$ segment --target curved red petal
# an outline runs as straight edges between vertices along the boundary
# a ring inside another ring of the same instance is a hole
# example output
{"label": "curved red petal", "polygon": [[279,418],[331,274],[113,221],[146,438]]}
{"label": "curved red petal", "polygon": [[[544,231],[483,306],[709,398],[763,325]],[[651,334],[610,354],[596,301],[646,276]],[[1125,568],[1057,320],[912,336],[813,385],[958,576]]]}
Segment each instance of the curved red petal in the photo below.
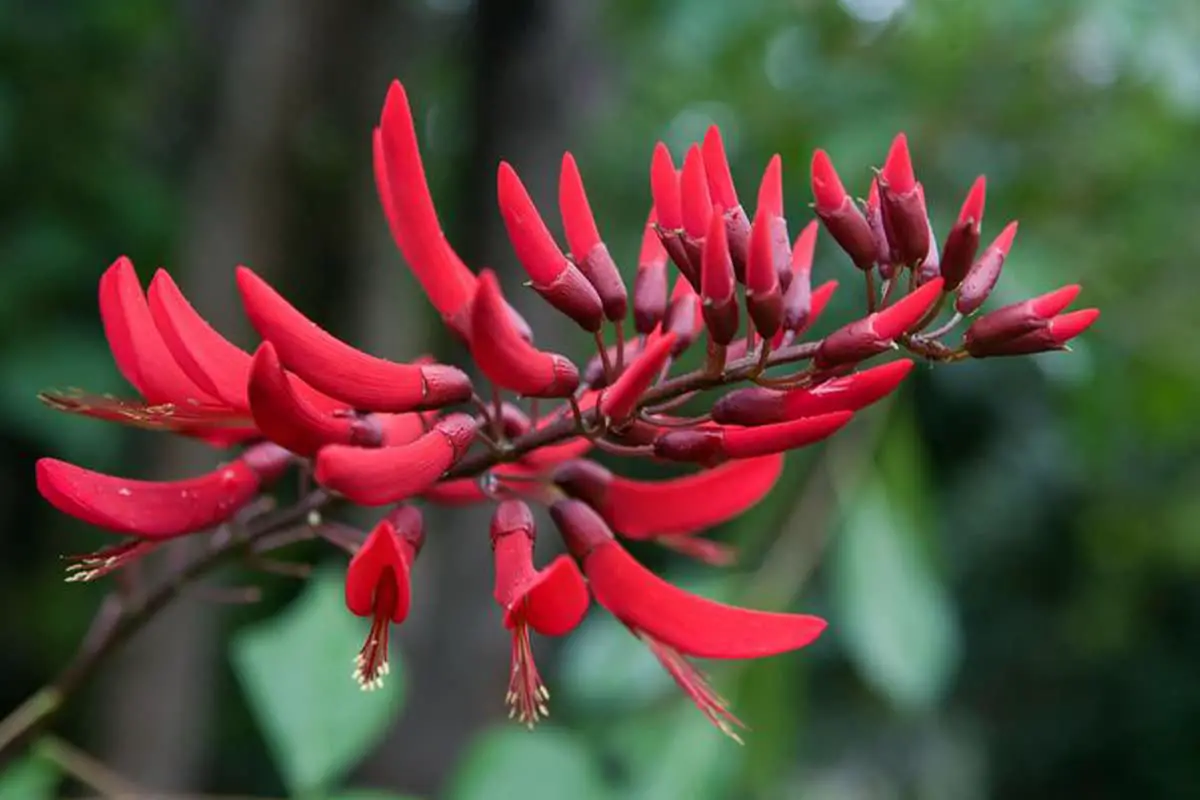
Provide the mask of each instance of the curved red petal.
{"label": "curved red petal", "polygon": [[780,453],[735,461],[688,476],[664,481],[646,482],[614,476],[609,484],[601,513],[616,532],[629,539],[644,539],[695,533],[723,523],[738,516],[760,501],[776,483],[782,471],[784,459]]}
{"label": "curved red petal", "polygon": [[625,624],[647,633],[682,653],[697,657],[725,659],[748,659],[773,655],[801,648],[815,640],[826,627],[825,621],[813,616],[751,610],[728,605],[689,593],[664,581],[635,560],[614,540],[595,547],[584,559],[584,570],[597,601]]}
{"label": "curved red petal", "polygon": [[881,172],[882,179],[898,194],[904,194],[915,189],[916,181],[905,133],[899,133],[893,141]]}
{"label": "curved red petal", "polygon": [[392,81],[374,138],[374,161],[376,184],[389,226],[397,246],[433,304],[453,328],[455,319],[464,316],[475,290],[475,277],[449,245],[441,229],[429,190],[420,155],[410,108],[403,86],[397,81]]}
{"label": "curved red petal", "polygon": [[721,134],[716,125],[712,125],[707,130],[703,139],[702,152],[709,189],[714,203],[731,210],[739,204]]}
{"label": "curved red petal", "polygon": [[496,385],[531,397],[564,397],[574,392],[579,383],[579,373],[573,363],[564,356],[539,350],[521,338],[511,322],[495,275],[488,269],[480,274],[479,289],[472,307],[472,328],[477,331],[486,331],[488,335],[472,337],[471,353],[483,373]]}
{"label": "curved red petal", "polygon": [[563,157],[560,176],[559,191],[560,212],[562,216],[565,233],[573,256],[577,264],[583,262],[594,247],[602,243],[596,224],[576,162],[571,153],[567,152]]}
{"label": "curved red petal", "polygon": [[924,284],[891,305],[873,315],[872,324],[874,331],[881,339],[890,340],[896,338],[910,329],[920,321],[934,304],[944,285],[943,279],[939,277]]}
{"label": "curved red petal", "polygon": [[682,203],[679,176],[669,151],[664,143],[658,141],[653,152],[651,171],[651,187],[654,206],[658,221],[664,230],[678,230],[683,228]]}
{"label": "curved red petal", "polygon": [[173,357],[156,326],[132,263],[123,256],[111,266],[102,280],[101,293],[101,310],[106,332],[110,337],[110,344],[119,367],[127,379],[137,376],[135,385],[150,403],[162,403],[221,405],[220,400],[204,390],[188,377]]}
{"label": "curved red petal", "polygon": [[680,181],[681,205],[684,231],[692,238],[698,240],[702,239],[707,235],[713,213],[713,204],[709,194],[708,183],[702,154],[698,145],[693,145],[687,152]]}
{"label": "curved red petal", "polygon": [[471,386],[466,374],[451,366],[400,364],[370,355],[339,340],[309,320],[249,268],[238,267],[237,281],[248,316],[259,334],[274,345],[281,362],[312,386],[359,409],[390,412],[401,412],[424,408],[433,408],[470,399]]}
{"label": "curved red petal", "polygon": [[847,197],[847,193],[828,155],[824,150],[819,149],[814,152],[811,168],[811,181],[816,207],[819,212],[830,213],[838,212]]}
{"label": "curved red petal", "polygon": [[771,217],[784,217],[783,210],[782,163],[780,154],[775,154],[770,160],[762,178],[757,199],[756,216],[764,212]]}
{"label": "curved red petal", "polygon": [[108,530],[150,539],[161,539],[184,535],[213,527],[227,520],[257,495],[262,480],[259,474],[242,460],[237,460],[206,474],[185,480],[159,482],[128,479],[94,472],[56,459],[42,458],[36,464],[37,488],[42,496],[62,512]]}
{"label": "curved red petal", "polygon": [[346,606],[355,615],[363,617],[373,616],[377,588],[385,570],[391,570],[396,582],[397,593],[396,606],[390,619],[397,624],[403,622],[407,615],[410,604],[410,562],[398,532],[388,520],[382,520],[369,534],[351,560],[347,569],[344,592]]}
{"label": "curved red petal", "polygon": [[525,607],[524,612],[527,623],[537,632],[546,636],[563,636],[576,628],[586,615],[590,601],[588,587],[576,563],[568,556],[560,555],[539,571],[533,581],[524,588]]}
{"label": "curved red petal", "polygon": [[802,418],[781,423],[752,428],[723,428],[722,451],[730,458],[747,458],[799,448],[823,440],[844,426],[854,416],[852,411],[839,411],[812,417]]}
{"label": "curved red petal", "polygon": [[610,419],[620,421],[627,419],[634,411],[642,395],[656,379],[672,353],[678,338],[675,333],[669,332],[648,344],[641,354],[617,379],[612,385],[603,391],[599,404],[601,414]]}
{"label": "curved red petal", "polygon": [[389,504],[426,492],[438,481],[442,474],[466,452],[474,437],[476,424],[468,415],[456,414],[439,421],[431,431],[410,444],[376,449],[334,444],[323,448],[317,453],[315,475],[317,483],[342,494],[356,503],[372,506]]}
{"label": "curved red petal", "polygon": [[363,422],[350,415],[339,416],[322,412],[295,393],[271,342],[264,342],[255,353],[249,381],[248,397],[255,424],[266,438],[298,455],[311,456],[321,447],[328,444],[348,444],[354,442],[357,433],[364,430]]}
{"label": "curved red petal", "polygon": [[498,196],[500,208],[513,248],[519,261],[535,284],[546,286],[554,284],[571,265],[559,248],[515,170],[506,162],[501,162],[498,172]]}

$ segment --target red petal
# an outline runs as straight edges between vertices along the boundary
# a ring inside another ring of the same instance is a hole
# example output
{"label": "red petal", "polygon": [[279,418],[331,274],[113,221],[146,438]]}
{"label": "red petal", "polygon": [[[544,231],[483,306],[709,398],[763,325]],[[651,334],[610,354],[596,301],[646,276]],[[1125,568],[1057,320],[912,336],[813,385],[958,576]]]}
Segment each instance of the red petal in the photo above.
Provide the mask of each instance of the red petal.
{"label": "red petal", "polygon": [[113,531],[153,539],[169,538],[211,528],[227,520],[257,495],[263,478],[242,460],[234,461],[207,474],[186,480],[161,482],[135,480],[101,474],[54,459],[44,458],[37,462],[37,486],[42,496],[61,511],[91,524]]}
{"label": "red petal", "polygon": [[624,623],[647,633],[682,653],[697,657],[729,659],[759,658],[798,649],[813,642],[826,627],[825,621],[814,616],[758,611],[726,605],[684,591],[664,581],[636,561],[614,540],[595,547],[584,559],[584,570],[598,602]]}
{"label": "red petal", "polygon": [[160,269],[156,273],[149,287],[149,307],[157,328],[172,355],[191,380],[235,409],[244,410],[249,408],[246,394],[251,364],[251,356],[230,342],[215,330],[197,313],[165,270]]}
{"label": "red petal", "polygon": [[707,130],[703,140],[702,150],[704,166],[709,188],[713,201],[724,208],[731,209],[739,205],[738,199],[732,178],[722,138],[717,126],[712,125]]}
{"label": "red petal", "polygon": [[811,169],[812,173],[812,188],[818,212],[831,213],[839,210],[847,196],[846,191],[828,155],[824,150],[819,149],[814,152]]}
{"label": "red petal", "polygon": [[703,239],[708,231],[710,220],[713,214],[713,205],[709,193],[707,178],[702,154],[698,145],[692,145],[686,155],[680,185],[683,226],[687,234],[694,239]]}
{"label": "red petal", "polygon": [[329,445],[317,453],[315,477],[321,485],[341,493],[356,503],[373,506],[396,502],[426,492],[466,452],[474,437],[476,424],[468,415],[456,414],[439,421],[430,432],[408,445],[375,449],[341,445]]}
{"label": "red petal", "polygon": [[471,346],[472,355],[483,373],[496,385],[532,397],[564,397],[574,392],[579,383],[578,369],[564,356],[539,350],[521,338],[512,324],[494,274],[489,269],[480,274],[479,290],[472,307],[472,328],[477,331],[486,331],[488,335],[474,337]]}
{"label": "red petal", "polygon": [[351,415],[337,416],[323,412],[306,401],[294,391],[271,343],[265,341],[256,352],[249,382],[249,400],[256,425],[265,437],[297,455],[311,456],[321,447],[328,444],[368,444],[354,441],[367,430],[364,422]]}
{"label": "red petal", "polygon": [[915,188],[916,182],[905,133],[900,133],[894,139],[881,173],[882,177],[897,194],[905,194]]}
{"label": "red petal", "polygon": [[928,282],[881,311],[873,315],[873,327],[876,334],[882,339],[894,339],[910,329],[920,321],[936,301],[943,288],[943,280],[939,277]]}
{"label": "red petal", "polygon": [[1091,308],[1079,310],[1058,316],[1050,320],[1049,327],[1051,334],[1060,345],[1064,344],[1084,332],[1097,320],[1100,315],[1099,309]]}
{"label": "red petal", "polygon": [[538,572],[532,583],[524,587],[526,620],[533,629],[544,636],[563,636],[575,629],[586,615],[589,603],[588,588],[575,562],[568,556],[560,555]]}
{"label": "red petal", "polygon": [[613,420],[622,421],[626,419],[632,414],[643,394],[657,378],[669,358],[678,338],[676,334],[669,332],[648,345],[642,353],[601,396],[599,406],[601,414]]}
{"label": "red petal", "polygon": [[823,440],[844,426],[854,415],[848,411],[840,411],[813,417],[798,419],[776,424],[752,428],[725,428],[722,449],[729,458],[747,458],[799,448]]}
{"label": "red petal", "polygon": [[464,478],[438,482],[420,495],[422,499],[441,505],[453,507],[469,506],[489,499],[475,478]]}
{"label": "red petal", "polygon": [[561,275],[570,268],[570,264],[558,247],[518,175],[507,162],[501,162],[498,173],[498,195],[500,207],[512,245],[519,261],[536,285],[548,286],[558,281]]}
{"label": "red petal", "polygon": [[783,210],[782,168],[781,157],[776,153],[770,160],[762,178],[757,199],[756,216],[763,212],[773,217],[784,217]]}
{"label": "red petal", "polygon": [[202,389],[186,375],[169,351],[155,324],[132,263],[123,256],[113,264],[102,278],[100,296],[102,317],[114,356],[120,370],[151,403],[183,403],[219,405],[218,399]]}
{"label": "red petal", "polygon": [[784,461],[782,454],[736,461],[689,476],[659,482],[645,482],[614,476],[609,486],[601,513],[617,533],[633,540],[696,533],[723,523],[738,516],[760,501],[772,488],[781,474]]}
{"label": "red petal", "polygon": [[474,294],[475,278],[447,242],[439,224],[424,172],[408,101],[403,86],[394,80],[389,89],[380,124],[374,136],[374,154],[376,185],[394,240],[433,304],[448,322],[463,314]]}
{"label": "red petal", "polygon": [[717,344],[728,345],[737,333],[738,323],[738,306],[736,302],[736,289],[735,276],[728,247],[726,227],[721,213],[713,213],[711,217],[703,248],[701,282],[702,313],[712,339]]}
{"label": "red petal", "polygon": [[958,224],[965,224],[973,221],[977,227],[982,220],[984,214],[986,191],[986,176],[979,176],[971,187],[958,216]]}
{"label": "red petal", "polygon": [[651,186],[654,205],[658,220],[662,227],[667,230],[678,230],[683,228],[682,203],[679,177],[669,151],[663,142],[658,142],[653,153],[651,169]]}
{"label": "red petal", "polygon": [[577,165],[570,152],[563,155],[559,189],[560,207],[566,236],[576,263],[582,263],[591,251],[601,240]]}
{"label": "red petal", "polygon": [[348,609],[359,617],[373,616],[377,589],[385,570],[391,569],[397,585],[396,604],[391,616],[391,621],[398,624],[406,619],[410,606],[410,574],[411,556],[395,527],[388,520],[383,520],[373,529],[352,559],[347,569],[345,585],[345,602]]}
{"label": "red petal", "polygon": [[402,412],[420,408],[434,408],[468,399],[471,393],[470,381],[462,371],[450,366],[400,364],[373,356],[340,341],[308,319],[247,267],[238,267],[237,280],[248,316],[259,334],[274,345],[282,363],[314,387],[359,409],[392,412]]}

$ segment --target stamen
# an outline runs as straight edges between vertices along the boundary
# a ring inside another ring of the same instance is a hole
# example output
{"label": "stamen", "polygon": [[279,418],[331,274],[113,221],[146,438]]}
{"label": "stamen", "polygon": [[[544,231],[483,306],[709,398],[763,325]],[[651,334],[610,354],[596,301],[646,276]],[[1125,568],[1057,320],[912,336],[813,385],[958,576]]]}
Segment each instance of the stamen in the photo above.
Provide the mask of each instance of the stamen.
{"label": "stamen", "polygon": [[382,687],[384,678],[390,671],[388,660],[388,648],[391,620],[398,598],[396,580],[391,568],[386,568],[380,578],[375,590],[374,611],[371,627],[363,647],[354,659],[355,669],[352,675],[359,684],[363,691],[373,691]]}
{"label": "stamen", "polygon": [[86,554],[65,555],[63,559],[70,562],[66,568],[66,582],[88,582],[104,576],[147,554],[158,547],[162,542],[139,539],[133,539]]}
{"label": "stamen", "polygon": [[706,676],[675,649],[654,638],[646,632],[630,628],[632,632],[644,642],[666,670],[702,713],[723,733],[739,744],[745,744],[734,728],[747,728],[728,708],[729,704],[711,687]]}
{"label": "stamen", "polygon": [[547,704],[550,696],[536,668],[527,624],[523,620],[519,620],[512,630],[511,668],[509,685],[505,700],[509,708],[509,719],[515,719],[532,730],[537,722],[549,715]]}

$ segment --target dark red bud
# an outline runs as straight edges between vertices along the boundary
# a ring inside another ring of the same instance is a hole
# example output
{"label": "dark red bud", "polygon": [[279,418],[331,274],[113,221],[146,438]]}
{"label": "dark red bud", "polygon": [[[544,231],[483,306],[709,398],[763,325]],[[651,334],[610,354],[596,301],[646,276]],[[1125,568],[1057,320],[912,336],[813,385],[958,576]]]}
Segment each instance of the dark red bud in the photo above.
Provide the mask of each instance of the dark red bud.
{"label": "dark red bud", "polygon": [[916,266],[924,260],[930,249],[929,224],[922,191],[914,176],[905,136],[902,132],[895,138],[885,165],[878,178],[882,218],[891,252],[892,260],[904,265]]}
{"label": "dark red bud", "polygon": [[771,339],[781,326],[783,314],[783,299],[776,266],[774,262],[775,254],[772,226],[773,219],[765,209],[759,211],[752,226],[750,259],[748,265],[746,280],[746,301],[748,314],[760,336],[765,339]]}
{"label": "dark red bud", "polygon": [[984,303],[998,281],[1004,262],[1011,247],[1019,225],[1012,221],[986,249],[977,262],[971,267],[959,288],[959,292],[955,307],[958,312],[964,315],[968,315],[974,312]]}
{"label": "dark red bud", "polygon": [[701,283],[702,313],[712,341],[720,346],[728,345],[736,335],[739,320],[735,281],[727,243],[724,221],[720,214],[711,215],[703,252]]}
{"label": "dark red bud", "polygon": [[869,225],[863,215],[846,192],[827,154],[822,150],[816,150],[812,165],[812,182],[817,214],[831,235],[859,269],[867,270],[874,267],[878,253],[876,241]]}
{"label": "dark red bud", "polygon": [[559,531],[568,549],[577,560],[583,561],[596,547],[614,539],[613,533],[601,516],[583,501],[571,499],[561,499],[552,504],[549,510],[552,520]]}
{"label": "dark red bud", "polygon": [[942,251],[940,269],[947,291],[953,291],[961,284],[973,262],[979,246],[987,180],[981,175],[975,181],[962,207],[957,221],[949,233]]}

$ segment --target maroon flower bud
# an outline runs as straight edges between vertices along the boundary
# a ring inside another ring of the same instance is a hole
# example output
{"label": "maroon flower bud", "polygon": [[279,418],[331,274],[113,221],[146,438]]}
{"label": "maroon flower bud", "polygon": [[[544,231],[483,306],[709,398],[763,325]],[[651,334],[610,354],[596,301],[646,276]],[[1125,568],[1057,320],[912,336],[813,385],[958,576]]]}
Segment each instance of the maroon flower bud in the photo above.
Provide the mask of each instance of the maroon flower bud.
{"label": "maroon flower bud", "polygon": [[1011,222],[985,250],[968,272],[960,287],[955,307],[958,312],[964,315],[969,315],[979,308],[987,299],[998,280],[1005,260],[1010,249],[1018,227],[1017,222]]}
{"label": "maroon flower bud", "polygon": [[980,242],[981,226],[984,211],[986,188],[986,179],[980,175],[973,184],[961,209],[957,220],[947,237],[941,256],[941,272],[947,291],[953,291],[962,283],[975,257]]}
{"label": "maroon flower bud", "polygon": [[667,254],[654,228],[656,216],[653,209],[643,233],[637,272],[634,283],[633,299],[635,328],[639,334],[647,335],[660,324],[666,309],[667,297]]}
{"label": "maroon flower bud", "polygon": [[776,153],[769,162],[760,185],[756,214],[766,212],[769,221],[772,262],[782,289],[786,289],[790,282],[791,276],[790,264],[791,246],[783,210],[782,165],[780,156]]}
{"label": "maroon flower bud", "polygon": [[845,190],[827,154],[822,150],[816,150],[812,163],[812,185],[815,201],[816,213],[840,247],[848,254],[859,269],[866,270],[873,268],[877,260],[878,248],[869,224]]}
{"label": "maroon flower bud", "polygon": [[739,323],[735,280],[727,244],[724,221],[720,214],[710,214],[710,221],[703,251],[701,283],[702,313],[710,336],[715,344],[727,346],[736,335]]}
{"label": "maroon flower bud", "polygon": [[1080,285],[1068,285],[1040,296],[1009,305],[981,316],[965,331],[963,343],[969,353],[979,356],[986,355],[993,348],[1007,341],[1046,327],[1050,320],[1063,311],[1073,301],[1080,291]]}
{"label": "maroon flower bud", "polygon": [[654,150],[651,168],[651,187],[655,213],[658,220],[658,231],[662,245],[682,274],[695,286],[698,281],[698,259],[695,266],[684,246],[684,230],[680,178],[668,149],[663,143],[659,141]]}
{"label": "maroon flower bud", "polygon": [[811,283],[811,270],[818,228],[816,221],[812,221],[800,232],[790,253],[790,268],[791,280],[782,298],[782,326],[784,330],[799,331],[807,326],[812,316],[814,301]]}
{"label": "maroon flower bud", "polygon": [[942,288],[942,280],[937,278],[914,291],[885,309],[849,324],[831,334],[822,341],[812,362],[819,370],[856,363],[892,348],[896,338],[916,325],[931,308]]}
{"label": "maroon flower bud", "polygon": [[565,231],[576,265],[595,289],[601,300],[605,315],[610,321],[622,321],[626,315],[628,303],[626,288],[616,265],[600,237],[575,160],[569,152],[564,154],[560,176],[559,201]]}
{"label": "maroon flower bud", "polygon": [[672,352],[672,356],[678,356],[694,343],[704,327],[704,319],[702,315],[700,298],[692,286],[686,279],[680,278],[676,282],[672,293],[672,297],[664,317],[662,329],[664,333],[673,333],[678,337]]}
{"label": "maroon flower bud", "polygon": [[915,266],[923,261],[930,249],[929,226],[923,195],[915,178],[905,135],[901,132],[894,140],[878,180],[882,218],[893,260],[899,264]]}
{"label": "maroon flower bud", "polygon": [[876,256],[881,277],[888,280],[894,276],[896,267],[891,256],[891,251],[884,226],[880,204],[878,179],[873,178],[870,187],[864,213],[876,244]]}
{"label": "maroon flower bud", "polygon": [[1099,309],[1083,309],[1054,317],[1047,322],[1045,326],[1014,338],[986,344],[978,342],[974,348],[968,348],[974,357],[1005,356],[1013,356],[1065,349],[1066,344],[1091,326],[1099,316]]}

